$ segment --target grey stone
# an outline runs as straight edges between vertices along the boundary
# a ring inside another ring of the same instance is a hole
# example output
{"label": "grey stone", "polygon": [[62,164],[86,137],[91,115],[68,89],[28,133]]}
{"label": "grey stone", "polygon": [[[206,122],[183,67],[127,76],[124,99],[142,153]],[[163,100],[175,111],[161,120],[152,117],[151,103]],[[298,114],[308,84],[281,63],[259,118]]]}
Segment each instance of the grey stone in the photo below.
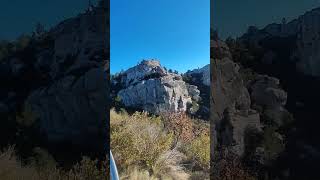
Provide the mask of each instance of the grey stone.
{"label": "grey stone", "polygon": [[171,112],[188,111],[188,104],[192,104],[193,101],[196,102],[200,99],[200,92],[196,86],[190,85],[184,82],[181,76],[177,74],[168,72],[161,66],[159,61],[153,60],[143,60],[141,63],[125,71],[120,74],[121,78],[121,82],[113,82],[116,83],[123,83],[124,88],[119,91],[118,94],[125,106],[129,107],[140,108],[144,110],[152,113],[157,114],[165,112]]}

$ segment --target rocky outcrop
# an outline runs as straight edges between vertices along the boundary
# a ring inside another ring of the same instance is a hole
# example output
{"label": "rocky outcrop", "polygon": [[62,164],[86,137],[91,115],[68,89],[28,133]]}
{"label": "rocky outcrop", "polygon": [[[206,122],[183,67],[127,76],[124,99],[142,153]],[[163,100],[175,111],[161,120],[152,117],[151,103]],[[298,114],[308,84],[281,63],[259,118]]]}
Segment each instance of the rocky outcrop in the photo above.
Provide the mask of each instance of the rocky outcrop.
{"label": "rocky outcrop", "polygon": [[198,105],[197,109],[196,116],[202,119],[208,120],[210,115],[210,66],[209,64],[201,68],[195,69],[190,71],[190,70],[183,74],[183,79],[189,84],[196,86],[200,91],[200,97],[198,100],[199,107]]}
{"label": "rocky outcrop", "polygon": [[26,102],[31,105],[32,109],[39,114],[41,129],[47,134],[49,139],[54,141],[69,140],[75,143],[82,144],[86,138],[90,143],[95,138],[103,138],[105,133],[106,111],[108,103],[108,82],[107,78],[108,64],[108,44],[105,38],[107,37],[107,29],[104,23],[107,19],[107,12],[102,8],[96,8],[91,11],[74,18],[66,20],[54,28],[49,32],[54,40],[54,45],[52,49],[41,51],[38,55],[38,60],[35,67],[40,67],[47,66],[50,75],[54,81],[46,87],[38,89],[31,93]]}
{"label": "rocky outcrop", "polygon": [[200,97],[200,92],[196,86],[187,84],[183,79],[181,75],[173,73],[169,73],[166,69],[161,66],[159,61],[153,60],[143,60],[140,64],[127,70],[120,74],[119,82],[113,82],[116,83],[121,83],[122,87],[117,94],[120,98],[122,102],[126,107],[130,107],[142,109],[149,112],[157,114],[167,112],[192,111],[192,106],[194,106]]}
{"label": "rocky outcrop", "polygon": [[[201,78],[200,79],[203,85],[208,86],[210,86],[210,66],[209,64],[205,66],[204,67],[192,70],[193,71],[189,71],[184,75],[193,77],[199,75]],[[195,81],[198,79],[195,79],[191,81]]]}
{"label": "rocky outcrop", "polygon": [[[107,27],[108,24],[107,9],[100,7],[94,7],[93,9],[74,18],[67,19],[43,34],[32,37],[31,42],[26,48],[14,54],[11,54],[6,61],[1,62],[0,68],[7,69],[0,77],[6,85],[0,89],[1,94],[8,94],[8,97],[0,97],[0,113],[9,111],[9,113],[23,114],[24,106],[30,107],[32,113],[37,115],[36,124],[40,131],[48,138],[49,142],[67,142],[84,146],[97,147],[103,149],[102,143],[105,144],[106,140],[108,97],[109,79],[108,75],[109,67],[109,41],[107,41],[109,31]],[[13,96],[9,98],[9,93]]]}
{"label": "rocky outcrop", "polygon": [[[263,47],[269,55],[270,52],[280,55],[285,51],[289,51],[286,60],[282,57],[277,59],[275,58],[278,61],[288,61],[285,63],[290,63],[294,64],[296,70],[305,74],[318,77],[320,76],[320,54],[318,50],[320,47],[320,41],[319,30],[320,26],[319,22],[320,18],[320,8],[316,8],[308,12],[289,22],[287,22],[284,18],[281,24],[274,23],[269,25],[262,29],[258,29],[253,27],[249,28],[248,32],[241,37],[240,36],[240,40],[247,42],[258,47]],[[274,52],[279,46],[283,46],[279,48],[282,52]],[[267,63],[271,61],[265,62],[262,63]]]}
{"label": "rocky outcrop", "polygon": [[[58,142],[63,141],[70,141],[76,144],[82,144],[86,138],[89,142],[94,142],[99,138],[103,138],[106,127],[106,111],[108,99],[107,89],[108,85],[103,68],[96,67],[89,70],[79,77],[72,76],[68,76],[56,81],[48,87],[38,89],[31,93],[26,102],[26,103],[30,105],[34,113],[38,115],[40,123],[40,128],[47,136],[50,141]],[[93,141],[93,137],[97,138]]]}
{"label": "rocky outcrop", "polygon": [[214,133],[216,141],[215,145],[219,148],[228,147],[232,152],[241,156],[245,151],[245,145],[244,141],[246,129],[251,127],[260,130],[261,127],[259,115],[256,111],[250,109],[251,102],[250,95],[241,78],[239,71],[239,66],[231,60],[230,52],[226,44],[221,41],[213,41],[211,44],[212,50],[216,55],[211,59],[212,77],[212,87],[211,85],[213,102],[212,109],[212,119],[216,128]]}
{"label": "rocky outcrop", "polygon": [[265,118],[272,120],[272,123],[277,124],[275,125],[281,126],[285,124],[287,120],[283,118],[290,114],[288,112],[284,107],[287,102],[287,93],[279,87],[279,80],[273,77],[271,77],[264,75],[258,75],[253,81],[249,89],[251,93],[252,106],[256,109],[263,109]]}
{"label": "rocky outcrop", "polygon": [[279,126],[282,125],[284,113],[287,113],[284,107],[287,99],[287,94],[279,86],[279,80],[275,78],[264,75],[257,75],[248,83],[244,83],[242,71],[240,71],[241,67],[237,63],[233,62],[231,54],[227,45],[222,40],[216,40],[211,42],[211,52],[213,56],[211,60],[212,81],[211,88],[212,94],[211,117],[213,126],[212,131],[215,148],[218,148],[217,152],[224,153],[223,149],[227,150],[227,152],[240,156],[255,156],[259,153],[263,152],[266,159],[267,153],[264,152],[264,144],[256,144],[253,149],[247,146],[248,136],[251,133],[264,134],[266,129],[265,114],[269,116],[272,121],[279,122]]}

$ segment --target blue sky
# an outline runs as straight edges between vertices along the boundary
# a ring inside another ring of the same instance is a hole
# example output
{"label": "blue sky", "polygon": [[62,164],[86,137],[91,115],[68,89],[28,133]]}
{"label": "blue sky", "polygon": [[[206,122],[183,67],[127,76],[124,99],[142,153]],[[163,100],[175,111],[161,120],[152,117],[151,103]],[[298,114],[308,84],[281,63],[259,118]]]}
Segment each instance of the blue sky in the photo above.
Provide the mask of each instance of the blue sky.
{"label": "blue sky", "polygon": [[211,22],[213,26],[218,30],[220,37],[225,38],[229,36],[237,37],[245,32],[250,25],[254,25],[261,28],[268,24],[273,23],[281,23],[282,18],[285,17],[288,21],[293,19],[316,7],[320,7],[320,0],[267,0],[263,1],[259,0],[213,0],[211,13]]}
{"label": "blue sky", "polygon": [[[44,24],[47,28],[51,27],[66,19],[77,15],[81,12],[84,12],[88,5],[88,0],[1,0],[0,7],[0,19],[1,21],[0,40],[11,40],[16,38],[24,33],[31,33],[34,29],[37,22]],[[93,4],[98,0],[92,0]]]}
{"label": "blue sky", "polygon": [[210,0],[111,0],[110,13],[110,18],[111,68],[111,73],[115,73],[136,65],[140,60],[145,59],[154,58],[159,59],[162,65],[180,72],[204,66],[210,62],[209,58],[210,18]]}

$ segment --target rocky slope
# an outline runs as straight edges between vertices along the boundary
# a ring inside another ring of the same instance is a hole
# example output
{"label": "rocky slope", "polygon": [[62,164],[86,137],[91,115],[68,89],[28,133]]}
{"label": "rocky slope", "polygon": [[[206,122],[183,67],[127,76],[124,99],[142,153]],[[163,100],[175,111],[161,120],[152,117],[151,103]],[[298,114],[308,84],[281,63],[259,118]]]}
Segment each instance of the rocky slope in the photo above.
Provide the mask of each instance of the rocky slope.
{"label": "rocky slope", "polygon": [[258,29],[254,27],[250,27],[247,33],[235,40],[229,38],[226,41],[230,49],[231,55],[234,61],[240,64],[245,68],[249,68],[258,73],[276,77],[280,79],[282,88],[287,92],[287,102],[285,106],[288,111],[292,113],[295,120],[290,129],[287,129],[287,146],[286,151],[282,156],[280,164],[285,169],[290,169],[290,178],[301,177],[306,178],[307,174],[309,179],[319,179],[319,176],[315,170],[318,164],[320,148],[318,138],[319,133],[318,129],[319,123],[317,104],[319,103],[320,80],[319,75],[319,25],[318,20],[320,16],[320,9],[316,8],[308,12],[296,19],[287,23],[284,19],[281,25],[275,23],[268,25],[262,29]]}
{"label": "rocky slope", "polygon": [[[320,12],[320,8],[316,8],[308,12],[289,22],[287,22],[284,18],[281,24],[274,23],[269,25],[262,29],[258,29],[254,27],[249,28],[248,32],[240,38],[243,41],[247,41],[258,46],[261,46],[265,48],[267,53],[265,57],[260,59],[263,62],[268,64],[273,63],[278,63],[274,61],[285,61],[294,65],[295,69],[304,74],[319,77],[320,75],[320,55],[318,50],[320,46],[320,35],[318,31],[319,27]],[[283,51],[289,51],[288,59],[278,58],[282,55],[276,51],[280,49]]]}
{"label": "rocky slope", "polygon": [[0,78],[4,84],[0,89],[3,95],[0,99],[2,117],[12,118],[19,117],[23,120],[27,119],[26,114],[26,108],[32,113],[33,120],[37,125],[37,129],[51,142],[68,142],[72,144],[102,148],[102,143],[105,143],[106,137],[106,123],[108,99],[109,42],[108,29],[109,24],[108,11],[108,7],[94,7],[93,9],[81,14],[74,18],[67,19],[56,26],[49,31],[34,37],[26,48],[18,52],[13,53],[5,60],[1,62],[0,69],[4,69],[0,75]]}
{"label": "rocky slope", "polygon": [[[200,80],[201,84],[205,85],[206,86],[210,86],[210,66],[209,64],[201,68],[192,70],[187,72],[186,72],[184,76],[190,76],[194,78],[191,82],[195,82],[199,80]],[[199,76],[198,80],[197,77],[197,76]]]}
{"label": "rocky slope", "polygon": [[285,108],[287,93],[280,88],[278,79],[264,75],[255,74],[249,79],[246,78],[243,68],[233,61],[232,55],[227,44],[219,39],[211,40],[211,55],[212,53],[211,66],[212,77],[211,92],[212,103],[211,108],[211,123],[213,146],[215,150],[212,155],[213,163],[217,163],[218,159],[232,154],[241,157],[250,164],[256,164],[255,169],[264,166],[277,158],[283,150],[285,143],[285,137],[279,129],[286,126],[291,116]]}
{"label": "rocky slope", "polygon": [[159,61],[155,60],[143,60],[140,64],[121,73],[114,78],[112,82],[113,87],[117,87],[114,93],[114,96],[118,96],[125,107],[129,107],[141,109],[156,114],[171,112],[183,112],[196,113],[199,107],[198,103],[201,98],[201,93],[197,86],[185,82],[182,76],[178,74],[169,72],[165,68],[161,66]]}

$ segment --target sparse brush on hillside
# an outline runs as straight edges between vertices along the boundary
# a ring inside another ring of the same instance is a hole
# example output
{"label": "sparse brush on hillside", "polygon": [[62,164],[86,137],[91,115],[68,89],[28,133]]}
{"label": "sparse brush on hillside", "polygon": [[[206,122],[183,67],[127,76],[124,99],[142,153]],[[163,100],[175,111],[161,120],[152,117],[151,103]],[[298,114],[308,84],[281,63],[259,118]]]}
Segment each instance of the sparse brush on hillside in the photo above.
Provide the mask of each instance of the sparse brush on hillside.
{"label": "sparse brush on hillside", "polygon": [[[119,113],[111,109],[110,116],[111,148],[114,154],[115,159],[118,165],[122,179],[189,179],[194,175],[196,175],[195,171],[204,171],[203,178],[207,173],[207,169],[209,169],[209,134],[203,132],[208,131],[208,127],[202,124],[198,123],[187,116],[182,114],[174,114],[157,116],[153,116],[144,112],[136,112],[131,115],[123,111]],[[186,153],[189,149],[191,153]]]}
{"label": "sparse brush on hillside", "polygon": [[100,165],[97,160],[92,160],[87,157],[83,157],[83,159],[69,170],[64,170],[58,167],[55,162],[51,157],[51,156],[41,149],[37,149],[37,154],[26,163],[25,163],[17,157],[15,151],[14,146],[9,146],[8,148],[0,152],[0,179],[3,180],[67,180],[97,180],[106,179],[110,176],[107,173],[107,160]]}
{"label": "sparse brush on hillside", "polygon": [[[237,155],[230,153],[232,154],[226,154],[222,157],[217,158],[213,165],[212,166],[210,173],[211,173],[211,179],[216,180],[256,180],[258,179],[255,174],[254,174],[247,169],[243,164],[240,159]],[[224,147],[223,149],[222,147],[221,151],[225,151]]]}

